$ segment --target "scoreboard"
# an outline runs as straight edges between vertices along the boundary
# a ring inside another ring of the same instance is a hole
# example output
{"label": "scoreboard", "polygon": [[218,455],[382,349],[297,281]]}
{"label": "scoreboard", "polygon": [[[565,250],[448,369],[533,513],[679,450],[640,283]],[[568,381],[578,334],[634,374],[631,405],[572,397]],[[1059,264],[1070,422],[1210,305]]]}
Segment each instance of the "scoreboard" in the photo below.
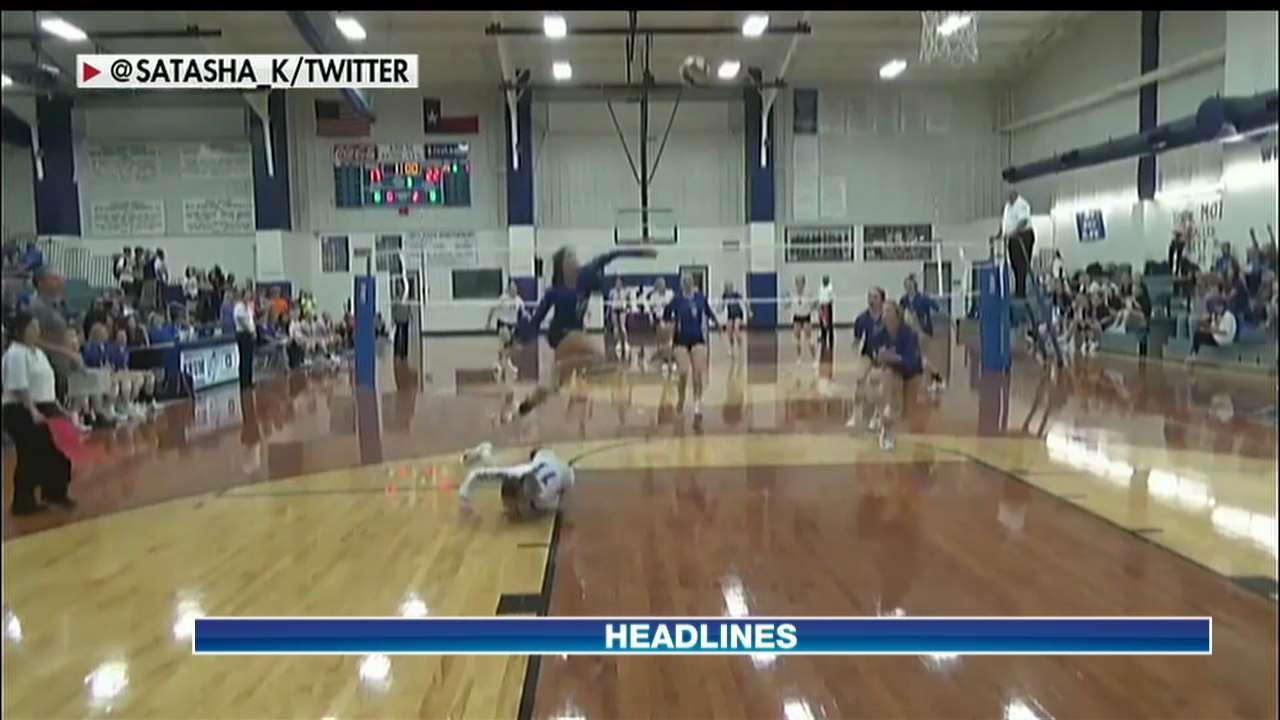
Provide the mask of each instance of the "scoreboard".
{"label": "scoreboard", "polygon": [[337,208],[469,207],[471,203],[471,167],[468,142],[415,145],[335,145],[333,153],[335,204]]}

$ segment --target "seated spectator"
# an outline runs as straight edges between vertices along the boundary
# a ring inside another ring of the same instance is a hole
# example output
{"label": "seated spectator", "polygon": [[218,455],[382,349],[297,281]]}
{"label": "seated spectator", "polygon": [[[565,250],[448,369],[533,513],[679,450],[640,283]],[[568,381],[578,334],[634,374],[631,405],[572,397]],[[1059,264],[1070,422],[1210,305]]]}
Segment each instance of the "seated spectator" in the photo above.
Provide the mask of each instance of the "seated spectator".
{"label": "seated spectator", "polygon": [[[67,374],[66,404],[73,423],[83,431],[93,428],[109,428],[130,420],[129,416],[118,413],[115,409],[116,401],[109,375],[98,368],[90,368],[85,361],[81,367]],[[69,348],[73,348],[80,360],[84,360],[84,346],[77,330],[69,328],[66,332]]]}
{"label": "seated spectator", "polygon": [[310,322],[302,317],[297,319],[287,319],[286,323],[289,341],[289,359],[291,368],[296,368],[302,366],[316,346],[309,331]]}
{"label": "seated spectator", "polygon": [[149,346],[148,335],[139,324],[137,315],[133,314],[126,317],[123,331],[125,334],[126,343],[129,348]]}
{"label": "seated spectator", "polygon": [[1239,322],[1251,322],[1250,309],[1250,294],[1240,269],[1237,265],[1230,265],[1223,277],[1222,288],[1222,294],[1224,301]]}
{"label": "seated spectator", "polygon": [[274,286],[269,289],[267,299],[268,318],[273,322],[277,322],[280,317],[289,310],[289,302],[282,294],[279,287]]}
{"label": "seated spectator", "polygon": [[109,396],[115,399],[113,410],[116,415],[136,421],[147,418],[147,411],[138,401],[142,384],[127,369],[119,370],[113,367],[107,342],[109,335],[105,325],[99,323],[92,326],[89,337],[81,349],[87,367],[106,374],[109,379]]}
{"label": "seated spectator", "polygon": [[85,314],[83,319],[82,328],[85,337],[90,337],[93,325],[102,324],[109,333],[114,322],[111,314],[109,297],[103,296],[94,300],[90,308]]}
{"label": "seated spectator", "polygon": [[[1150,308],[1150,301],[1145,294],[1145,286],[1139,285],[1137,290],[1131,283],[1127,292],[1121,292],[1118,296],[1121,302],[1108,331],[1118,333],[1128,333],[1139,332],[1146,329],[1148,322],[1148,315]],[[1145,299],[1145,304],[1141,299]]]}
{"label": "seated spectator", "polygon": [[1207,326],[1196,330],[1193,336],[1192,354],[1196,356],[1204,345],[1219,347],[1226,347],[1234,342],[1238,328],[1236,319],[1230,308],[1226,306],[1221,306],[1216,308]]}
{"label": "seated spectator", "polygon": [[159,313],[152,313],[150,317],[150,322],[147,330],[148,344],[153,345],[169,344],[177,342],[178,337],[177,328],[173,323],[165,321],[163,316]]}
{"label": "seated spectator", "polygon": [[1088,296],[1081,294],[1075,296],[1066,326],[1066,333],[1062,343],[1070,352],[1078,350],[1085,354],[1093,353],[1095,340],[1101,330],[1094,316]]}
{"label": "seated spectator", "polygon": [[108,361],[112,369],[119,373],[127,373],[131,383],[132,395],[137,402],[149,405],[152,412],[158,409],[155,396],[156,375],[150,371],[140,370],[131,370],[129,364],[129,344],[127,330],[120,329],[115,334],[114,341],[108,343],[106,349]]}

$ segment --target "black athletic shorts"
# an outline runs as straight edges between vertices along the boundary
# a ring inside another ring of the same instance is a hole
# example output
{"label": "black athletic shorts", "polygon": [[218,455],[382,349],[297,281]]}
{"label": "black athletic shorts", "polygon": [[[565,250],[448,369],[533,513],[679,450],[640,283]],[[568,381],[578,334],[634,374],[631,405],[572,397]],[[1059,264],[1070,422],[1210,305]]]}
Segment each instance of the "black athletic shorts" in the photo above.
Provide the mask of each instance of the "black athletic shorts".
{"label": "black athletic shorts", "polygon": [[798,325],[808,325],[811,321],[811,316],[807,314],[805,315],[797,315],[793,316],[793,324]]}

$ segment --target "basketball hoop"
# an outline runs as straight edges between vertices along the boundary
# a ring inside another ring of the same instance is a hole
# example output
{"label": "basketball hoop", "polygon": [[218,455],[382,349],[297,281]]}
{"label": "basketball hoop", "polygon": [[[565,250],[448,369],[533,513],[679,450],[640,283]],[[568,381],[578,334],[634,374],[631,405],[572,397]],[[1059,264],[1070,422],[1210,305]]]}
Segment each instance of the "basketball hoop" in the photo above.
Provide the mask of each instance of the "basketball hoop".
{"label": "basketball hoop", "polygon": [[934,64],[962,65],[977,63],[979,55],[977,27],[978,29],[978,12],[951,10],[949,11],[922,11],[922,27],[920,57],[921,63]]}

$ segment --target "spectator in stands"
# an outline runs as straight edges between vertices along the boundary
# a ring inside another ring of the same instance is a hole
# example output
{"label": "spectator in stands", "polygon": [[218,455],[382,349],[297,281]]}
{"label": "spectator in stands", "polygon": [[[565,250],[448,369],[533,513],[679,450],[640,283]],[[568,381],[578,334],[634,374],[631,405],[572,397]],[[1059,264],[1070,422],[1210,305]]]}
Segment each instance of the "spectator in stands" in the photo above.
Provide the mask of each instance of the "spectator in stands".
{"label": "spectator in stands", "polygon": [[1238,265],[1231,263],[1223,274],[1222,293],[1225,302],[1232,312],[1238,322],[1251,322],[1250,307],[1250,295],[1245,281]]}
{"label": "spectator in stands", "polygon": [[1270,332],[1275,333],[1280,326],[1278,322],[1278,315],[1280,315],[1280,309],[1278,309],[1278,299],[1280,299],[1280,284],[1273,275],[1272,281],[1269,285],[1269,297],[1265,297],[1264,300],[1266,311],[1266,327]]}
{"label": "spectator in stands", "polygon": [[44,258],[43,253],[35,241],[29,241],[25,251],[20,260],[20,267],[22,271],[30,273],[36,272],[44,267]]}
{"label": "spectator in stands", "polygon": [[1216,307],[1207,325],[1196,330],[1193,336],[1192,355],[1197,355],[1203,345],[1208,345],[1218,347],[1227,347],[1235,341],[1238,326],[1237,321],[1230,307],[1225,305]]}
{"label": "spectator in stands", "polygon": [[13,515],[31,515],[46,509],[36,500],[35,491],[39,486],[42,501],[70,508],[76,505],[66,492],[72,478],[70,460],[57,448],[47,423],[47,419],[63,414],[56,399],[54,370],[47,355],[41,348],[43,333],[38,320],[29,313],[21,313],[14,318],[12,329],[12,342],[0,361],[3,384],[2,415],[5,429],[14,442],[16,456],[13,471],[14,491],[11,508]]}
{"label": "spectator in stands", "polygon": [[148,335],[139,323],[137,314],[126,316],[123,330],[127,347],[131,348],[148,346]]}
{"label": "spectator in stands", "polygon": [[1185,256],[1187,249],[1187,240],[1184,232],[1180,229],[1174,229],[1168,250],[1168,261],[1170,274],[1176,277],[1181,275],[1181,264]]}
{"label": "spectator in stands", "polygon": [[1125,333],[1139,332],[1146,329],[1151,309],[1151,302],[1145,286],[1141,281],[1140,277],[1130,278],[1126,277],[1117,296],[1120,301],[1114,320],[1108,329],[1110,332]]}
{"label": "spectator in stands", "polygon": [[147,333],[149,346],[173,343],[177,341],[177,327],[171,322],[167,322],[162,314],[158,313],[151,313]]}
{"label": "spectator in stands", "polygon": [[1253,246],[1246,250],[1246,263],[1243,274],[1248,293],[1252,296],[1257,294],[1262,288],[1263,276],[1266,269],[1262,262],[1260,250],[1257,246],[1255,237]]}
{"label": "spectator in stands", "polygon": [[307,328],[307,322],[302,317],[294,318],[287,312],[283,321],[289,340],[288,353],[290,368],[297,368],[303,365],[312,347],[312,343]]}
{"label": "spectator in stands", "polygon": [[114,322],[109,307],[109,297],[103,296],[94,300],[90,308],[84,315],[82,325],[83,334],[87,338],[91,336],[92,327],[97,324],[102,324],[107,332],[109,337]]}
{"label": "spectator in stands", "polygon": [[234,310],[237,299],[235,291],[229,288],[222,293],[222,298],[219,315],[221,325],[224,332],[233,335],[236,331],[236,327],[234,317]]}
{"label": "spectator in stands", "polygon": [[137,396],[132,378],[128,372],[118,372],[112,367],[108,351],[108,331],[105,325],[98,323],[92,326],[88,338],[82,347],[82,355],[87,367],[106,374],[108,381],[108,396],[115,399],[115,406],[113,410],[115,414],[135,421],[144,419],[148,416],[144,408],[136,402]]}
{"label": "spectator in stands", "polygon": [[1232,248],[1230,242],[1222,242],[1220,245],[1220,254],[1213,264],[1213,271],[1224,277],[1230,267],[1238,264],[1232,252]]}
{"label": "spectator in stands", "polygon": [[[94,428],[111,428],[130,419],[127,415],[117,413],[114,407],[116,399],[108,376],[96,369],[88,367],[86,362],[83,368],[69,374],[66,380],[65,403],[73,422],[82,432]],[[67,329],[68,344],[84,362],[83,353],[84,345],[78,331],[74,329]]]}
{"label": "spectator in stands", "polygon": [[214,264],[209,272],[208,279],[212,290],[221,298],[222,294],[226,287],[226,278],[222,270],[219,265]]}
{"label": "spectator in stands", "polygon": [[1060,251],[1055,249],[1053,258],[1051,264],[1050,273],[1051,279],[1058,280],[1064,280],[1066,279],[1064,262]]}
{"label": "spectator in stands", "polygon": [[138,402],[148,404],[153,412],[158,409],[155,397],[155,387],[156,377],[151,371],[132,371],[129,366],[129,350],[131,346],[127,330],[121,327],[116,331],[113,341],[108,344],[106,350],[108,360],[111,368],[118,373],[127,373],[131,383],[132,395]]}
{"label": "spectator in stands", "polygon": [[163,300],[163,290],[169,283],[170,276],[165,257],[165,253],[163,249],[157,248],[152,259],[153,274],[161,291],[161,297]]}
{"label": "spectator in stands", "polygon": [[289,304],[288,299],[284,297],[278,286],[274,286],[269,289],[267,303],[270,318],[275,322],[289,310]]}

